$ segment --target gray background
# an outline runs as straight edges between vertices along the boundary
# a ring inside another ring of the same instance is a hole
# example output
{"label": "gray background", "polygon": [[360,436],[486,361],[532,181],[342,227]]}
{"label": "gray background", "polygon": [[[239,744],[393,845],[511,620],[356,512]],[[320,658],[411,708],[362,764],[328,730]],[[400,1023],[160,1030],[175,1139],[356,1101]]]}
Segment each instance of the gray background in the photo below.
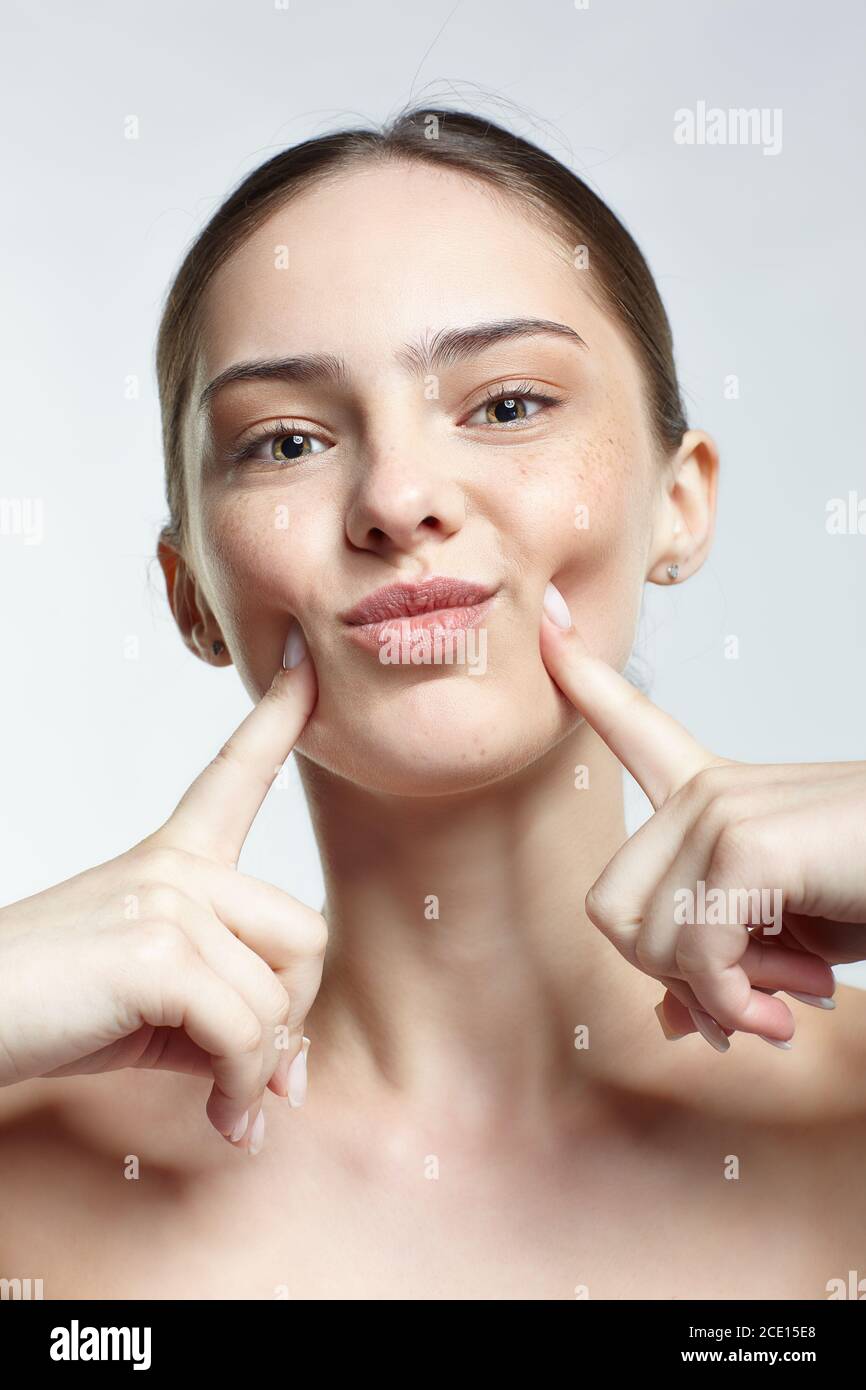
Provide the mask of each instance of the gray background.
{"label": "gray background", "polygon": [[[866,535],[828,535],[827,500],[866,492],[864,460],[864,10],[852,3],[591,0],[586,10],[564,0],[402,4],[217,0],[142,5],[5,3],[0,92],[4,154],[1,498],[42,500],[43,537],[36,545],[8,528],[0,537],[3,666],[0,902],[10,902],[117,854],[155,827],[250,707],[233,669],[211,671],[184,650],[168,612],[153,545],[165,513],[153,350],[161,299],[187,244],[238,179],[279,149],[337,126],[382,120],[409,99],[468,107],[513,127],[574,167],[627,223],[647,256],[670,313],[690,422],[714,434],[723,454],[716,547],[699,576],[674,591],[648,587],[638,649],[652,669],[652,697],[719,753],[758,762],[864,759],[864,594]],[[321,876],[293,763],[287,786],[272,789],[245,848],[241,866],[321,906]],[[704,101],[709,107],[782,109],[782,151],[766,156],[759,145],[676,145],[673,112]],[[626,774],[631,828],[650,814],[647,801]],[[866,985],[864,966],[840,968],[839,977]],[[724,659],[724,639],[739,638],[739,660]],[[723,395],[728,375],[739,377],[739,400]],[[123,138],[128,116],[139,118],[139,139]]]}

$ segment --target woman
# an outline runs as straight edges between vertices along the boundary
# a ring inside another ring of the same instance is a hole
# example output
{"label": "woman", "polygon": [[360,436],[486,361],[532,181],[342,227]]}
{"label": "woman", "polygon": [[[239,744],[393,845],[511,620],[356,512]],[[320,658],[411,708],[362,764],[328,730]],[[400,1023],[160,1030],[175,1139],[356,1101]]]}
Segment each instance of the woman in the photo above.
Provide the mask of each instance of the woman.
{"label": "woman", "polygon": [[[172,610],[185,644],[203,661],[234,665],[256,706],[160,828],[126,853],[0,913],[5,1217],[1,1272],[43,1278],[45,1297],[469,1299],[824,1298],[866,1255],[864,1046],[859,992],[836,987],[830,965],[863,957],[865,764],[745,766],[711,754],[624,679],[645,583],[681,584],[699,569],[712,541],[718,462],[714,441],[683,418],[666,315],[641,252],[613,214],[567,168],[513,134],[463,112],[408,111],[385,132],[340,132],[284,152],[247,177],[188,251],[165,305],[157,352],[170,516],[158,546]],[[244,838],[273,777],[294,748],[313,819],[327,887],[321,914],[236,869]],[[621,763],[642,783],[656,813],[628,840],[623,819]]]}

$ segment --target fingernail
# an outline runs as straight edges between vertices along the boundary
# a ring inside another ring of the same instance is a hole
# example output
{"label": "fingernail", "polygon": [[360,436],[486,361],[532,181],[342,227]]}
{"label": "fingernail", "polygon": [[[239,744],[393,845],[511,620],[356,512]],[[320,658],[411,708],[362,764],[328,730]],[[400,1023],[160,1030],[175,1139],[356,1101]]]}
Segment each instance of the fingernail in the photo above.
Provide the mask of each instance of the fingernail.
{"label": "fingernail", "polygon": [[770,1038],[764,1035],[757,1035],[766,1042],[778,1048],[789,1050],[791,1049],[792,1045],[790,1041],[783,1041]]}
{"label": "fingernail", "polygon": [[717,1050],[721,1052],[727,1051],[730,1046],[730,1041],[716,1021],[704,1011],[696,1009],[689,1009],[689,1013],[702,1036]]}
{"label": "fingernail", "polygon": [[236,1142],[242,1138],[246,1131],[248,1122],[249,1112],[245,1111],[243,1115],[238,1121],[229,1136],[232,1142]]}
{"label": "fingernail", "polygon": [[310,1043],[310,1038],[303,1037],[301,1050],[293,1060],[288,1072],[287,1081],[288,1099],[290,1107],[295,1108],[302,1106],[305,1100],[307,1091],[307,1063],[306,1058]]}
{"label": "fingernail", "polygon": [[293,618],[291,627],[288,634],[284,649],[283,664],[284,669],[293,669],[303,660],[307,653],[307,646],[301,626],[297,619]]}
{"label": "fingernail", "polygon": [[812,994],[788,990],[782,991],[806,1004],[825,1009],[833,1009],[836,1007],[834,999],[829,996],[819,996]]}
{"label": "fingernail", "polygon": [[566,602],[562,594],[550,581],[545,588],[543,607],[551,621],[561,628],[566,629],[572,627],[572,619]]}
{"label": "fingernail", "polygon": [[663,1012],[663,1001],[660,1001],[654,1010],[658,1018],[660,1025],[665,1037],[669,1040],[677,1040],[689,1034],[683,1033],[676,1033],[671,1031]]}
{"label": "fingernail", "polygon": [[263,1142],[265,1125],[264,1112],[260,1110],[252,1127],[249,1140],[248,1151],[251,1155],[255,1155],[261,1150]]}

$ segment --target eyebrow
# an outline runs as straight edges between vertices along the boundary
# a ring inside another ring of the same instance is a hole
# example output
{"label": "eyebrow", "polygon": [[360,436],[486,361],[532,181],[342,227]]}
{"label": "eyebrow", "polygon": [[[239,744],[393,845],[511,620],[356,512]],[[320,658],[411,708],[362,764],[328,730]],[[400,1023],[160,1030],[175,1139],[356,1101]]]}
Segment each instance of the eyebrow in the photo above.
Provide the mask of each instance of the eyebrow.
{"label": "eyebrow", "polygon": [[[465,327],[439,330],[431,339],[428,333],[415,342],[406,344],[395,352],[395,360],[412,374],[430,374],[444,366],[449,366],[499,343],[514,338],[535,335],[554,336],[588,351],[588,346],[579,334],[568,325],[540,318],[523,317],[492,321]],[[238,382],[277,381],[293,383],[327,383],[345,387],[351,375],[344,359],[329,353],[316,353],[282,358],[242,361],[232,365],[216,376],[203,390],[198,407],[199,413],[204,412],[215,395],[226,385]]]}

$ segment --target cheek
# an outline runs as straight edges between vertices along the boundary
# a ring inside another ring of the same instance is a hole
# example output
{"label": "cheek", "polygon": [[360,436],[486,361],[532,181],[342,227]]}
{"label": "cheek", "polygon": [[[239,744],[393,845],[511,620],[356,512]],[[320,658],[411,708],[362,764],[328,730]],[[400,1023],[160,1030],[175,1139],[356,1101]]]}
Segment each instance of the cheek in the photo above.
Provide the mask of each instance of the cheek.
{"label": "cheek", "polygon": [[539,462],[522,461],[516,472],[509,532],[519,538],[519,562],[526,574],[552,580],[565,596],[574,620],[592,649],[622,670],[629,657],[638,619],[643,582],[650,503],[646,484],[649,461],[639,441],[612,429],[578,442],[555,460]]}
{"label": "cheek", "polygon": [[290,613],[306,614],[315,603],[326,561],[326,546],[321,527],[310,526],[300,511],[289,504],[260,496],[235,497],[223,506],[205,509],[200,537],[209,597],[245,686],[262,690],[269,683],[282,654]]}
{"label": "cheek", "polygon": [[227,610],[273,604],[289,609],[291,599],[309,591],[312,587],[317,565],[322,563],[321,545],[316,542],[322,530],[305,524],[304,516],[288,503],[261,496],[234,497],[230,503],[209,509],[203,518],[201,545],[214,600]]}

